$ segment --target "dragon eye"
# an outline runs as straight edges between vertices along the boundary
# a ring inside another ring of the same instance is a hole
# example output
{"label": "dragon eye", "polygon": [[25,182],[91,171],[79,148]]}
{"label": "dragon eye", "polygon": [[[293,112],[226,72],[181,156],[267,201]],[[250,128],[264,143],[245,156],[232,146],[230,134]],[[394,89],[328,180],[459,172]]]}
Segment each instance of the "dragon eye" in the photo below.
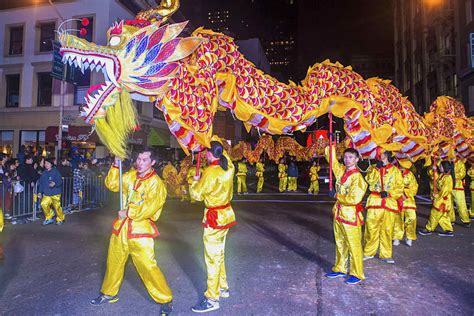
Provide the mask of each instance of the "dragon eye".
{"label": "dragon eye", "polygon": [[119,36],[112,36],[109,41],[110,46],[118,46],[120,44],[121,40]]}

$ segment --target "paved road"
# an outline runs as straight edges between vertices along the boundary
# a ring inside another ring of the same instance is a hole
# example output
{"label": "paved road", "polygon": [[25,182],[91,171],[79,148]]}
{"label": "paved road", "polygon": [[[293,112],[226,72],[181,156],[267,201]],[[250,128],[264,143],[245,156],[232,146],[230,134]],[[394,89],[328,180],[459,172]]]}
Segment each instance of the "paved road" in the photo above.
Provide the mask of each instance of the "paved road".
{"label": "paved road", "polygon": [[[408,314],[417,315],[472,315],[474,311],[473,228],[468,229],[456,226],[454,239],[435,236],[421,236],[411,249],[402,244],[394,251],[395,265],[387,265],[376,259],[369,261],[365,266],[366,282],[353,286],[345,285],[341,279],[329,280],[322,275],[330,269],[335,257],[330,210],[331,204],[325,196],[311,197],[304,194],[280,195],[276,194],[237,196],[233,203],[239,224],[229,232],[226,255],[231,298],[221,300],[221,309],[211,314],[222,315],[365,315],[369,314],[392,315]],[[111,208],[72,214],[67,217],[66,225],[41,227],[40,222],[6,227],[1,238],[5,246],[6,260],[0,267],[0,315],[155,315],[160,309],[149,297],[133,266],[129,263],[118,303],[97,307],[90,306],[88,302],[98,294],[104,272],[111,223],[115,214]],[[162,235],[156,241],[157,260],[174,292],[175,315],[191,315],[190,306],[197,302],[205,289],[206,276],[203,254],[201,219],[203,206],[169,200],[157,225]],[[425,225],[429,210],[426,206],[419,206],[419,225]]]}

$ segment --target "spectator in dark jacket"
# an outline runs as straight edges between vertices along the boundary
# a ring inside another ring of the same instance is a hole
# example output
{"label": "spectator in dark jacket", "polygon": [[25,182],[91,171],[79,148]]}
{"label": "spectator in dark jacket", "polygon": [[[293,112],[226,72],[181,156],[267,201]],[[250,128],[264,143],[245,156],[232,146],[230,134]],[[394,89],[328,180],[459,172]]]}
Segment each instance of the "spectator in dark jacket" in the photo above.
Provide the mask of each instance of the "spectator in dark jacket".
{"label": "spectator in dark jacket", "polygon": [[54,159],[46,159],[44,164],[45,170],[41,176],[39,182],[38,196],[41,200],[41,204],[45,217],[44,225],[48,225],[53,223],[54,212],[52,211],[53,207],[56,212],[56,224],[63,225],[65,217],[61,207],[62,176],[54,166]]}
{"label": "spectator in dark jacket", "polygon": [[25,162],[24,164],[19,166],[17,170],[17,173],[20,181],[24,181],[26,185],[27,184],[35,183],[38,179],[39,177],[38,173],[35,169],[33,163],[33,157],[32,157],[28,155],[26,156],[25,157]]}
{"label": "spectator in dark jacket", "polygon": [[73,176],[73,170],[67,158],[65,156],[61,161],[59,166],[57,167],[59,172],[64,178]]}

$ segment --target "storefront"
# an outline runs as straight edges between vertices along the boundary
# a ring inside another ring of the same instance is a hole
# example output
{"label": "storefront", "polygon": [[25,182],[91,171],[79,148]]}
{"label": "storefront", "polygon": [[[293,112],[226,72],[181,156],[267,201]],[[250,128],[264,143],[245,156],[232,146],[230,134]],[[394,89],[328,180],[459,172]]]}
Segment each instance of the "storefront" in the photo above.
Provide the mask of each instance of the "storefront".
{"label": "storefront", "polygon": [[8,155],[11,156],[13,152],[13,143],[14,131],[12,130],[3,130],[1,131],[0,132],[0,152]]}
{"label": "storefront", "polygon": [[[92,156],[96,148],[100,143],[99,139],[96,133],[91,131],[91,127],[83,126],[69,126],[67,131],[63,131],[62,140],[62,149],[67,153],[73,148],[77,148],[79,152],[88,158]],[[51,126],[46,129],[45,136],[45,140],[48,148],[57,146],[59,135],[57,126]]]}

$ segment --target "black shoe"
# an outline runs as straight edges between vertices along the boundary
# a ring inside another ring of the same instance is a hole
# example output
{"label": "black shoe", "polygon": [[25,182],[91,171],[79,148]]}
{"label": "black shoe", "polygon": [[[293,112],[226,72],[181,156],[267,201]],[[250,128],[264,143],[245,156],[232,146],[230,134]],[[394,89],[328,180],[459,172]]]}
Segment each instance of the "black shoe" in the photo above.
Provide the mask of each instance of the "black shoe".
{"label": "black shoe", "polygon": [[193,312],[202,313],[208,312],[219,309],[220,308],[219,303],[220,302],[212,299],[204,298],[201,302],[191,308]]}
{"label": "black shoe", "polygon": [[437,233],[438,236],[447,237],[453,237],[454,235],[452,231],[445,231]]}
{"label": "black shoe", "polygon": [[95,306],[100,305],[107,303],[114,303],[118,301],[119,300],[118,296],[110,296],[102,294],[98,297],[94,299],[90,302],[90,304]]}
{"label": "black shoe", "polygon": [[426,235],[431,235],[432,233],[433,232],[426,229],[421,229],[423,230],[419,230],[418,233],[418,234],[428,236]]}
{"label": "black shoe", "polygon": [[166,315],[172,314],[171,313],[173,309],[173,304],[171,300],[170,302],[162,304],[161,305],[160,314],[161,316]]}
{"label": "black shoe", "polygon": [[471,227],[471,223],[470,222],[466,223],[465,222],[461,222],[459,225],[466,228],[470,228]]}

